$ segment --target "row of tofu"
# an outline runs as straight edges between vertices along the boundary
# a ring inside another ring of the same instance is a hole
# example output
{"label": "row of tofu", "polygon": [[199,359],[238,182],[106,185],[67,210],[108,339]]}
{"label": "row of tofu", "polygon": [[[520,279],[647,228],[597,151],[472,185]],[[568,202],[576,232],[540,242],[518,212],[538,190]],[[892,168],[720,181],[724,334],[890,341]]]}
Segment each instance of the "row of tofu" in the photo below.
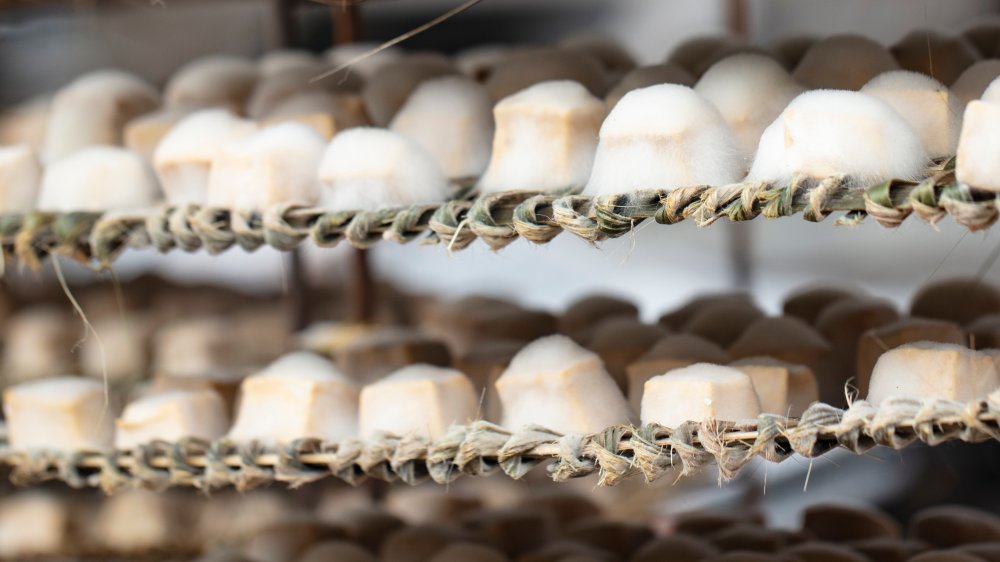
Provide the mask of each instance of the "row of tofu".
{"label": "row of tofu", "polygon": [[[458,370],[426,365],[410,365],[359,389],[355,381],[337,370],[329,360],[308,352],[296,352],[278,359],[262,372],[242,380],[235,421],[230,425],[223,396],[210,389],[160,391],[128,403],[118,421],[112,421],[105,390],[99,381],[77,377],[48,378],[8,388],[3,394],[9,444],[13,449],[66,451],[134,447],[157,440],[175,441],[188,437],[212,440],[225,436],[239,443],[257,442],[272,446],[308,436],[334,442],[356,437],[373,441],[384,433],[435,440],[444,437],[452,426],[481,419],[483,403],[472,382]],[[496,381],[494,389],[502,406],[502,424],[515,431],[534,424],[563,433],[594,433],[614,425],[637,421],[632,407],[597,355],[564,336],[547,336],[524,347]],[[819,397],[817,381],[811,370],[768,358],[756,358],[725,366],[701,363],[663,372],[644,373],[639,420],[674,427],[689,421],[719,420],[752,423],[761,412],[796,416]],[[886,351],[875,365],[866,399],[876,405],[890,398],[968,402],[984,398],[1000,386],[1000,377],[994,359],[1000,352],[971,350],[960,345],[921,341]]]}
{"label": "row of tofu", "polygon": [[[268,497],[215,498],[203,506],[192,497],[170,497],[139,491],[117,495],[98,506],[95,502],[60,502],[58,497],[38,492],[15,494],[0,501],[0,554],[12,558],[81,555],[136,558],[169,554],[173,560],[191,560],[221,562],[512,562],[663,562],[762,562],[788,560],[843,562],[936,561],[972,562],[995,559],[1000,549],[1000,519],[986,510],[950,505],[921,509],[904,525],[875,507],[819,503],[805,508],[799,527],[774,529],[753,509],[723,512],[689,512],[642,522],[627,522],[603,517],[600,508],[584,497],[557,493],[535,493],[529,500],[513,501],[488,509],[472,504],[437,522],[417,522],[391,510],[396,490],[391,490],[388,509],[348,506],[315,514],[278,505]],[[233,540],[214,535],[228,520],[252,530]],[[189,521],[200,519],[205,523],[192,529]]]}
{"label": "row of tofu", "polygon": [[[797,43],[799,55],[740,44],[726,38],[705,38],[680,46],[665,65],[635,68],[628,54],[612,42],[593,40],[546,48],[477,50],[476,61],[425,53],[380,52],[364,66],[319,79],[325,67],[306,53],[277,53],[256,62],[216,54],[178,69],[162,96],[143,80],[119,71],[99,71],[79,78],[58,92],[34,122],[25,114],[7,120],[11,145],[0,150],[1,211],[141,209],[162,202],[257,210],[280,203],[319,205],[334,210],[366,210],[443,201],[456,192],[456,182],[473,177],[480,191],[583,189],[585,193],[602,194],[706,184],[723,185],[743,180],[786,183],[795,178],[845,177],[861,186],[890,178],[919,179],[933,160],[958,154],[958,180],[975,188],[1000,190],[990,148],[998,116],[1000,61],[965,37],[920,32],[889,49],[869,39],[847,35]],[[45,121],[42,149],[43,171],[25,130],[37,120]],[[984,44],[1000,29],[977,29],[973,35]]]}

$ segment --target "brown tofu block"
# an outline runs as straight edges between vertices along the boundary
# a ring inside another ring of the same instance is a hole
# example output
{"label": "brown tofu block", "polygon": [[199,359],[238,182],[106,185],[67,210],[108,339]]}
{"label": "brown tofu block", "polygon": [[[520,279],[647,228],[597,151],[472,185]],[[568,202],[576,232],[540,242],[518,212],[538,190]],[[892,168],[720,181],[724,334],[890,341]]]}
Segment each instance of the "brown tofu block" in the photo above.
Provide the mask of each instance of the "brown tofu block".
{"label": "brown tofu block", "polygon": [[569,540],[564,539],[550,542],[539,548],[515,558],[516,562],[613,562],[621,559],[615,554],[597,549],[592,546]]}
{"label": "brown tofu block", "polygon": [[678,534],[670,536],[657,538],[643,546],[632,558],[630,562],[661,562],[667,560],[675,562],[696,562],[721,554],[718,548],[703,540],[682,534]]}
{"label": "brown tofu block", "polygon": [[391,372],[412,364],[421,363],[437,366],[450,366],[451,356],[445,344],[438,340],[427,337],[412,331],[397,329],[388,329],[362,338],[342,351],[337,360],[338,367],[344,372],[362,383],[372,382]]}
{"label": "brown tofu block", "polygon": [[1000,541],[1000,517],[994,514],[973,508],[958,506],[941,506],[924,509],[911,518],[908,533],[911,538],[923,541],[937,548],[946,548],[975,543]]}
{"label": "brown tofu block", "polygon": [[470,532],[481,537],[489,544],[505,552],[508,556],[516,557],[540,548],[550,541],[555,536],[555,525],[549,514],[532,509],[511,509],[477,513],[465,518],[462,526]]}
{"label": "brown tofu block", "polygon": [[803,562],[869,562],[865,557],[845,546],[835,544],[816,542],[807,542],[787,548],[781,553],[790,556],[794,559],[799,559]]}
{"label": "brown tofu block", "polygon": [[430,562],[468,562],[472,561],[483,562],[505,562],[509,559],[499,550],[471,542],[458,542],[450,545],[441,550],[430,559]]}
{"label": "brown tofu block", "polygon": [[764,313],[751,303],[735,302],[719,302],[707,306],[696,314],[685,325],[682,331],[702,337],[723,347],[728,347],[733,344],[746,329],[755,322],[764,317]]}
{"label": "brown tofu block", "polygon": [[208,374],[201,376],[183,376],[164,374],[155,374],[152,383],[152,391],[157,392],[175,390],[195,391],[200,390],[213,390],[221,396],[226,407],[226,414],[231,419],[236,411],[241,383],[243,376],[228,376],[221,374]]}
{"label": "brown tofu block", "polygon": [[622,522],[592,520],[579,523],[571,528],[564,534],[565,538],[585,544],[601,550],[618,554],[626,558],[631,556],[654,538],[654,534],[648,526],[638,524]]}
{"label": "brown tofu block", "polygon": [[724,551],[746,551],[768,553],[778,552],[785,544],[785,538],[783,534],[777,531],[754,525],[738,524],[719,531],[711,536],[710,540],[712,544]]}
{"label": "brown tofu block", "polygon": [[585,521],[599,519],[602,515],[600,507],[585,496],[568,492],[555,490],[538,494],[533,494],[520,504],[521,508],[535,510],[549,514],[559,530],[569,529]]}
{"label": "brown tofu block", "polygon": [[809,508],[804,512],[803,529],[809,532],[819,540],[834,542],[840,542],[878,538],[897,539],[901,534],[901,526],[887,515],[873,508],[864,508],[840,505],[820,504]]}
{"label": "brown tofu block", "polygon": [[752,298],[747,293],[731,292],[704,295],[689,301],[679,308],[664,314],[659,318],[658,323],[671,330],[682,330],[690,320],[700,312],[709,306],[721,303],[728,303],[753,304]]}
{"label": "brown tofu block", "polygon": [[758,512],[750,511],[736,514],[732,513],[712,512],[705,512],[697,511],[679,514],[674,524],[674,528],[677,533],[687,534],[697,536],[709,536],[721,530],[740,524],[751,524],[759,526],[764,525],[764,519]]}
{"label": "brown tofu block", "polygon": [[815,320],[815,328],[834,346],[830,359],[828,374],[821,383],[820,395],[840,397],[843,393],[844,386],[855,373],[857,362],[858,341],[862,334],[869,330],[890,324],[898,320],[900,316],[892,303],[881,299],[854,297],[846,297],[835,302],[826,307]]}
{"label": "brown tofu block", "polygon": [[302,556],[298,558],[298,562],[326,562],[330,561],[343,562],[376,562],[376,559],[371,552],[359,546],[348,541],[339,540],[337,541],[324,541],[307,548]]}
{"label": "brown tofu block", "polygon": [[911,304],[911,316],[951,321],[963,325],[972,322],[981,316],[993,313],[1000,313],[1000,290],[986,282],[973,279],[953,279],[926,286],[915,295]]}
{"label": "brown tofu block", "polygon": [[846,542],[848,546],[859,553],[867,557],[873,562],[905,562],[917,555],[927,550],[927,545],[919,541],[890,538],[873,538]]}
{"label": "brown tofu block", "polygon": [[619,317],[602,322],[595,327],[586,343],[586,347],[600,356],[608,372],[623,391],[627,391],[628,383],[627,366],[644,354],[658,341],[667,335],[667,330],[657,325],[645,324],[635,319]]}
{"label": "brown tofu block", "polygon": [[253,534],[244,548],[244,554],[251,558],[260,562],[296,562],[313,545],[320,542],[349,539],[346,531],[338,526],[318,521],[308,517],[287,519],[258,530]]}
{"label": "brown tofu block", "polygon": [[735,359],[759,356],[768,356],[791,363],[805,365],[814,369],[831,352],[831,346],[815,329],[800,319],[789,316],[763,318],[751,324],[729,348],[730,355]]}
{"label": "brown tofu block", "polygon": [[967,553],[952,551],[936,551],[932,552],[926,552],[913,557],[909,562],[982,562],[981,558]]}
{"label": "brown tofu block", "polygon": [[675,369],[686,367],[699,362],[722,364],[728,363],[730,357],[723,348],[712,342],[692,334],[667,335],[659,340],[645,353],[626,366],[627,384],[627,396],[634,411],[639,411],[643,389],[646,381],[653,377]]}
{"label": "brown tofu block", "polygon": [[856,296],[856,292],[840,288],[819,286],[804,289],[793,293],[786,298],[783,304],[783,314],[798,318],[810,324],[814,323],[824,309],[829,305],[844,298]]}
{"label": "brown tofu block", "polygon": [[379,552],[385,540],[395,532],[405,527],[406,523],[398,517],[387,512],[377,509],[362,509],[346,513],[342,523],[357,543],[372,552]]}
{"label": "brown tofu block", "polygon": [[1000,348],[1000,314],[989,314],[978,318],[964,327],[967,336],[967,340],[972,348],[977,350],[986,349],[995,349]]}
{"label": "brown tofu block", "polygon": [[873,368],[883,352],[900,346],[907,343],[927,341],[964,345],[965,337],[959,325],[948,321],[923,318],[907,318],[865,332],[859,339],[857,353],[857,363],[854,384],[857,388],[860,396],[867,396]]}
{"label": "brown tofu block", "polygon": [[567,309],[558,319],[558,327],[560,332],[570,337],[579,343],[585,342],[594,328],[601,322],[616,317],[638,318],[638,309],[632,302],[608,295],[593,295],[578,300],[571,305]]}
{"label": "brown tofu block", "polygon": [[453,543],[466,538],[463,534],[456,530],[439,526],[422,525],[402,529],[390,536],[384,543],[380,552],[382,562],[428,562],[433,556]]}

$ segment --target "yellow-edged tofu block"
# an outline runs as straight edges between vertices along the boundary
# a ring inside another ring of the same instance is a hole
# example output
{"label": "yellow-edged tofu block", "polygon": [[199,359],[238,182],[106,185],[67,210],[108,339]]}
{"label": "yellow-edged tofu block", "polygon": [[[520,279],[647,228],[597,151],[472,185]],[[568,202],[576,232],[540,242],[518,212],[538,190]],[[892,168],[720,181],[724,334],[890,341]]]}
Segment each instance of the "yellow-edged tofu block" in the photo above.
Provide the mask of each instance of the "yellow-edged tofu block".
{"label": "yellow-edged tofu block", "polygon": [[906,398],[920,400],[939,399],[966,402],[983,398],[1000,386],[1000,378],[993,357],[989,354],[969,349],[960,345],[945,343],[921,341],[901,345],[882,354],[873,370],[867,400],[877,405],[889,398]]}
{"label": "yellow-edged tofu block", "polygon": [[585,184],[590,176],[598,141],[598,133],[605,116],[604,104],[578,83],[570,81],[551,81],[538,83],[503,99],[493,107],[496,126],[490,163],[479,183],[479,189],[486,193],[514,190],[552,191]]}
{"label": "yellow-edged tofu block", "polygon": [[50,492],[35,490],[15,493],[4,498],[0,505],[0,555],[6,559],[29,559],[39,557],[55,557],[65,552],[69,538],[70,514],[64,499]]}
{"label": "yellow-edged tofu block", "polygon": [[496,383],[496,388],[503,407],[503,426],[515,431],[527,425],[533,424],[564,433],[588,433],[600,431],[610,426],[629,422],[633,417],[625,398],[613,379],[604,368],[599,355],[581,347],[565,336],[549,336],[532,342],[520,351]]}
{"label": "yellow-edged tofu block", "polygon": [[1000,104],[974,100],[966,106],[957,150],[956,179],[961,183],[979,189],[1000,193],[1000,161],[997,157],[1000,151]]}
{"label": "yellow-edged tofu block", "polygon": [[293,352],[275,361],[263,371],[244,380],[241,389],[241,401],[235,422],[229,433],[230,438],[239,442],[257,441],[267,444],[287,443],[296,439],[309,437],[332,441],[337,441],[358,435],[358,388],[349,378],[336,370],[328,359],[306,352]]}
{"label": "yellow-edged tofu block", "polygon": [[39,210],[51,212],[97,212],[144,209],[154,206],[161,198],[160,189],[152,170],[139,154],[127,149],[109,146],[91,146],[77,151],[45,166],[37,205]]}
{"label": "yellow-edged tofu block", "polygon": [[157,110],[137,117],[126,123],[123,134],[125,147],[139,154],[148,162],[152,164],[156,150],[162,140],[177,123],[192,112],[192,108],[184,107],[176,107]]}
{"label": "yellow-edged tofu block", "polygon": [[376,382],[363,387],[360,396],[360,429],[362,437],[369,438],[380,431],[403,436],[414,435],[433,440],[443,437],[450,426],[467,423],[480,417],[478,396],[470,380],[458,370],[418,364],[403,368]]}
{"label": "yellow-edged tofu block", "polygon": [[703,363],[699,363],[651,378],[645,384],[641,409],[641,420],[643,424],[655,423],[673,428],[689,421],[702,422],[710,419],[723,421],[740,422],[754,421],[761,412],[760,404],[751,379],[747,374],[735,368]]}
{"label": "yellow-edged tofu block", "polygon": [[35,207],[39,195],[42,171],[34,150],[27,143],[8,146],[0,146],[0,213],[24,213],[32,211]]}
{"label": "yellow-edged tofu block", "polygon": [[113,440],[113,415],[109,413],[103,385],[95,380],[78,377],[55,377],[20,384],[4,390],[4,408],[10,447],[16,450],[47,450],[67,452],[81,450],[103,450],[111,447]]}
{"label": "yellow-edged tofu block", "polygon": [[963,345],[966,340],[961,328],[953,322],[920,318],[905,318],[893,323],[869,330],[862,334],[858,342],[856,374],[856,385],[861,396],[866,396],[869,389],[869,383],[874,366],[884,352],[908,343],[920,341],[930,341]]}
{"label": "yellow-edged tofu block", "polygon": [[192,437],[210,441],[217,439],[226,433],[229,422],[222,396],[211,390],[204,389],[191,391],[177,390],[158,392],[129,403],[116,423],[117,427],[115,442],[117,448],[131,448],[158,440],[175,442],[187,437]]}
{"label": "yellow-edged tofu block", "polygon": [[753,357],[739,360],[730,365],[747,374],[751,379],[760,402],[762,413],[769,413],[792,417],[798,417],[813,403],[820,399],[816,377],[809,367],[789,363],[768,357]]}

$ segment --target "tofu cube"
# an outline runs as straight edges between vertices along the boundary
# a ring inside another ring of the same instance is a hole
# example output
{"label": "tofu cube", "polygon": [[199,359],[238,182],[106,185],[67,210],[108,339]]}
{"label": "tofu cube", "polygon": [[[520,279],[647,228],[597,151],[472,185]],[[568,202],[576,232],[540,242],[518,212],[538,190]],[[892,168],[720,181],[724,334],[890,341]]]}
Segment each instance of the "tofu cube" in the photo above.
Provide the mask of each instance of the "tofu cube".
{"label": "tofu cube", "polygon": [[447,347],[441,342],[413,331],[402,329],[383,329],[359,338],[353,343],[345,347],[338,355],[338,365],[342,371],[365,384],[373,382],[390,373],[409,365],[420,363],[445,367],[451,364],[451,356]]}
{"label": "tofu cube", "polygon": [[655,343],[667,335],[668,331],[656,324],[646,324],[636,319],[626,318],[612,318],[599,324],[592,332],[586,343],[586,347],[600,356],[608,372],[623,391],[627,391],[629,387],[626,369],[630,364],[649,350]]}
{"label": "tofu cube", "polygon": [[307,352],[296,352],[281,357],[263,371],[244,380],[241,388],[242,396],[236,420],[228,436],[238,442],[256,441],[269,445],[289,442],[299,438],[316,438],[334,442],[358,435],[358,390],[355,384],[324,358]]}
{"label": "tofu cube", "polygon": [[63,452],[82,450],[104,450],[112,447],[113,435],[113,415],[109,413],[102,384],[94,380],[68,376],[44,379],[20,384],[5,390],[3,407],[7,425],[9,445],[13,450],[47,450]]}
{"label": "tofu cube", "polygon": [[154,151],[153,164],[163,189],[167,203],[173,205],[206,204],[207,194],[212,161],[220,148],[229,142],[249,137],[259,129],[256,123],[238,117],[225,109],[207,109],[192,113],[179,121],[161,140]]}
{"label": "tofu cube", "polygon": [[0,504],[0,555],[6,559],[24,559],[40,557],[55,557],[65,552],[69,536],[69,527],[70,519],[66,504],[61,498],[51,492],[35,491],[27,491],[8,495]]}
{"label": "tofu cube", "polygon": [[287,122],[297,122],[310,127],[328,142],[339,131],[368,124],[362,100],[356,95],[342,94],[320,91],[306,91],[289,97],[280,102],[267,115],[262,122],[266,126]]}
{"label": "tofu cube", "polygon": [[867,400],[876,405],[890,398],[907,398],[919,400],[941,399],[962,402],[967,402],[983,398],[1000,386],[1000,376],[991,355],[954,344],[922,341],[906,344],[883,353],[874,368]]}
{"label": "tofu cube", "polygon": [[559,332],[567,335],[579,343],[585,342],[599,323],[614,317],[620,317],[638,318],[638,308],[631,302],[614,296],[597,294],[581,298],[570,305],[558,320]]}
{"label": "tofu cube", "polygon": [[723,364],[729,362],[729,355],[718,345],[700,337],[689,334],[679,334],[663,337],[645,353],[626,367],[629,403],[633,411],[639,411],[645,382],[653,377],[697,363],[708,363]]}
{"label": "tofu cube", "polygon": [[173,127],[192,112],[191,108],[179,107],[180,108],[161,109],[135,118],[126,123],[124,130],[124,143],[125,147],[139,154],[149,163],[153,163],[156,150],[160,143]]}
{"label": "tofu cube", "polygon": [[126,449],[146,444],[154,440],[161,440],[175,442],[183,438],[192,437],[212,441],[225,434],[229,423],[223,400],[218,394],[210,390],[198,390],[194,391],[174,390],[152,394],[129,403],[116,423],[117,429],[115,441],[116,447]]}
{"label": "tofu cube", "polygon": [[59,307],[29,307],[14,314],[7,320],[2,353],[3,378],[11,384],[74,371],[76,362],[72,350],[79,337],[79,331],[73,324],[71,316]]}
{"label": "tofu cube", "polygon": [[432,440],[442,437],[451,425],[464,424],[479,418],[479,400],[471,381],[462,373],[453,369],[418,364],[406,367],[362,389],[360,397],[360,427],[362,436],[368,438],[379,432],[386,432],[402,436],[415,435]]}
{"label": "tofu cube", "polygon": [[581,347],[566,336],[556,335],[539,339],[524,347],[513,359],[510,365],[496,382],[496,388],[503,407],[503,425],[512,431],[534,424],[562,433],[592,433],[601,431],[610,426],[629,422],[633,417],[624,396],[604,367],[598,355]]}
{"label": "tofu cube", "polygon": [[768,357],[756,357],[738,360],[730,365],[749,375],[759,399],[762,413],[769,413],[792,417],[798,417],[813,403],[819,400],[818,385],[815,375],[808,367],[789,363]]}
{"label": "tofu cube", "polygon": [[261,210],[279,203],[315,204],[319,198],[315,177],[317,167],[326,145],[324,139],[308,126],[298,123],[284,123],[264,128],[247,137],[230,141],[220,146],[212,158],[208,184],[207,201],[208,206],[246,210]]}
{"label": "tofu cube", "polygon": [[490,163],[479,183],[479,189],[485,193],[519,190],[551,191],[584,185],[590,176],[597,144],[600,127],[605,115],[604,104],[578,83],[570,81],[553,81],[536,84],[501,100],[493,109],[496,126]]}
{"label": "tofu cube", "polygon": [[107,146],[95,146],[79,150],[55,162],[47,164],[43,174],[37,208],[49,212],[103,212],[111,210],[133,210],[153,207],[161,198],[160,189],[151,169],[139,154],[123,148]]}
{"label": "tofu cube", "polygon": [[867,395],[873,368],[882,354],[887,351],[905,344],[920,341],[930,341],[963,345],[965,337],[961,329],[957,324],[946,321],[921,318],[907,318],[865,332],[858,341],[856,376],[855,384],[861,396]]}
{"label": "tofu cube", "polygon": [[34,210],[39,193],[42,172],[35,152],[29,145],[20,144],[9,146],[0,146],[0,213],[25,213]]}
{"label": "tofu cube", "polygon": [[655,423],[668,427],[675,428],[688,421],[703,422],[709,419],[734,422],[754,421],[761,412],[760,404],[750,377],[738,369],[704,363],[700,363],[651,378],[645,384],[641,405],[641,420],[643,424]]}
{"label": "tofu cube", "polygon": [[978,189],[994,192],[1000,192],[1000,121],[1000,104],[977,100],[973,100],[966,106],[957,150],[956,179],[962,184]]}

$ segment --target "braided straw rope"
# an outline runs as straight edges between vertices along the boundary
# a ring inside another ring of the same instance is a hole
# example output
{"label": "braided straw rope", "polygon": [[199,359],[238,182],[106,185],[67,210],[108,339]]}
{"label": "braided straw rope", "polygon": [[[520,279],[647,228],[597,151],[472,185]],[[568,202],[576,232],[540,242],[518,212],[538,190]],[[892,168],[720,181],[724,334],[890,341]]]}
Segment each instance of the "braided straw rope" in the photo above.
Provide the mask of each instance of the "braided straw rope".
{"label": "braided straw rope", "polygon": [[702,227],[724,217],[734,221],[802,215],[807,221],[820,221],[833,212],[846,212],[836,224],[855,225],[869,215],[885,227],[897,227],[911,214],[932,225],[948,215],[972,231],[988,228],[998,219],[998,195],[955,184],[952,160],[930,169],[928,178],[921,182],[889,181],[866,188],[853,187],[847,178],[830,178],[820,181],[799,178],[786,187],[762,183],[744,183],[718,187],[698,186],[670,190],[652,189],[625,194],[593,197],[566,192],[555,194],[520,191],[489,194],[472,199],[465,195],[443,203],[364,212],[332,211],[286,203],[261,211],[232,211],[195,205],[171,206],[145,212],[0,215],[0,244],[32,267],[50,254],[67,255],[97,267],[107,267],[125,247],[153,246],[163,253],[176,247],[189,252],[203,248],[214,255],[236,245],[251,251],[265,245],[287,252],[308,238],[321,246],[333,246],[344,240],[356,247],[366,248],[383,239],[403,243],[445,244],[451,251],[464,248],[479,238],[496,251],[520,237],[543,245],[565,230],[590,242],[623,236],[648,218],[667,225],[690,219]]}
{"label": "braided straw rope", "polygon": [[610,486],[639,473],[651,482],[670,472],[682,477],[712,463],[718,466],[720,482],[734,478],[742,467],[758,456],[777,463],[796,453],[810,459],[839,447],[861,454],[878,445],[901,449],[917,440],[932,445],[947,441],[980,442],[1000,438],[1000,390],[983,400],[969,403],[899,399],[886,401],[878,408],[864,401],[855,401],[847,411],[820,403],[814,404],[797,420],[764,413],[755,423],[743,425],[719,421],[689,422],[672,430],[655,424],[638,427],[622,424],[593,435],[563,435],[536,426],[514,432],[483,421],[452,428],[444,437],[432,443],[418,437],[383,434],[364,443],[355,439],[330,444],[313,439],[298,440],[276,450],[254,444],[238,445],[223,439],[212,443],[191,439],[175,443],[157,442],[128,451],[61,453],[0,451],[0,460],[11,467],[11,480],[21,486],[58,478],[75,487],[98,486],[108,492],[132,486],[160,490],[176,485],[193,486],[205,490],[230,485],[242,490],[278,481],[294,488],[332,475],[354,485],[369,477],[387,481],[448,483],[463,475],[487,475],[500,470],[516,480],[541,463],[556,482],[597,473],[599,485]]}

